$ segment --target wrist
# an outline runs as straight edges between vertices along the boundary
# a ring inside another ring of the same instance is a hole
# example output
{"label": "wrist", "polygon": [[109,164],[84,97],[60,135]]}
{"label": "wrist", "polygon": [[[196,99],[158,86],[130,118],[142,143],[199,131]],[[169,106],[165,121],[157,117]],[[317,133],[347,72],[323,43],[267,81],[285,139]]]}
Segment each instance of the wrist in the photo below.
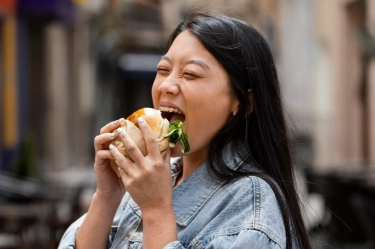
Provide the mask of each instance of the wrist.
{"label": "wrist", "polygon": [[114,218],[119,205],[120,205],[121,201],[114,198],[103,198],[103,196],[97,193],[95,193],[92,198],[90,206],[86,216],[83,222],[78,230],[76,237],[76,248],[107,248],[108,240],[108,234],[110,230]]}
{"label": "wrist", "polygon": [[123,195],[113,195],[105,193],[102,192],[97,190],[94,194],[93,196],[93,200],[91,201],[98,203],[103,203],[107,206],[111,207],[115,207],[117,208],[119,204],[120,204],[123,197]]}
{"label": "wrist", "polygon": [[141,209],[142,215],[142,217],[144,221],[148,221],[152,223],[155,222],[160,222],[160,220],[169,222],[172,221],[175,223],[175,216],[174,212],[173,207],[172,205],[169,206],[161,207],[145,208]]}
{"label": "wrist", "polygon": [[178,240],[177,231],[176,220],[172,205],[166,207],[150,208],[141,210],[142,214],[143,226],[144,248],[161,248],[165,247],[169,243]]}

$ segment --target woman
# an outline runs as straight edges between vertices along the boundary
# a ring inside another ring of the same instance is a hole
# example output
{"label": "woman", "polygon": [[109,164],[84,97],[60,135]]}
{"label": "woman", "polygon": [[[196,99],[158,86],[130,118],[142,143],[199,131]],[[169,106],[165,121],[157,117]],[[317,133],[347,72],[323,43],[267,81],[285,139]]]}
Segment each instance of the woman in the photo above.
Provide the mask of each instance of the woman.
{"label": "woman", "polygon": [[[311,248],[304,226],[294,185],[292,166],[277,74],[270,50],[262,36],[253,28],[242,21],[221,15],[205,13],[190,13],[172,34],[169,40],[167,53],[161,59],[157,67],[157,73],[152,90],[153,104],[156,109],[168,107],[183,113],[177,117],[184,121],[184,130],[189,136],[190,152],[184,156],[178,148],[171,149],[163,161],[149,126],[141,119],[137,120],[147,145],[148,155],[144,157],[131,141],[125,131],[119,130],[120,136],[135,163],[122,156],[112,145],[107,151],[104,144],[112,140],[111,132],[119,126],[119,121],[105,125],[94,141],[96,153],[94,169],[97,183],[97,189],[87,214],[72,225],[64,235],[59,248],[220,248]],[[107,159],[115,159],[119,162],[121,178],[117,177],[110,167]],[[170,166],[170,157],[183,157]]]}

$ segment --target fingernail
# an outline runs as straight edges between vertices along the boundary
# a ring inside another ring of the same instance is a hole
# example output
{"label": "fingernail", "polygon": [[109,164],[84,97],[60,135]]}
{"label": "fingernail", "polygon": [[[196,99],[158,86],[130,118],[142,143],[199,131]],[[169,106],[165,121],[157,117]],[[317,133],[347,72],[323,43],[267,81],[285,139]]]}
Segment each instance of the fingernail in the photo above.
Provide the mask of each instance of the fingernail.
{"label": "fingernail", "polygon": [[145,122],[143,118],[138,118],[138,123],[141,124]]}
{"label": "fingernail", "polygon": [[120,135],[124,130],[122,128],[118,128],[117,130]]}
{"label": "fingernail", "polygon": [[115,147],[111,144],[109,146],[110,151],[111,150]]}
{"label": "fingernail", "polygon": [[118,171],[120,171],[120,167],[118,167]]}
{"label": "fingernail", "polygon": [[112,133],[108,135],[110,136],[108,137],[113,138],[115,135],[115,133]]}
{"label": "fingernail", "polygon": [[112,124],[115,125],[122,122],[124,119],[125,118],[120,118],[120,119],[113,122]]}

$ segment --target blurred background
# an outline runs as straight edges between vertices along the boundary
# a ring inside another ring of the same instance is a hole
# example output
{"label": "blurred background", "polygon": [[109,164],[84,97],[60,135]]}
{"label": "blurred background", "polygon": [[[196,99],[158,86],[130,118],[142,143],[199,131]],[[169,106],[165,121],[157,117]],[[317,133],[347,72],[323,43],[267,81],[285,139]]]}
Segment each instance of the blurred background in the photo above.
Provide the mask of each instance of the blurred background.
{"label": "blurred background", "polygon": [[0,0],[0,248],[56,248],[63,233],[71,223],[86,211],[95,190],[95,183],[92,169],[94,156],[93,139],[103,125],[118,118],[127,116],[138,108],[152,106],[150,90],[156,71],[155,67],[162,54],[168,36],[187,10],[192,7],[218,10],[223,13],[246,20],[256,26],[264,35],[272,49],[277,63],[290,125],[294,160],[297,170],[298,188],[304,204],[304,217],[314,248],[375,248],[375,0],[369,0],[112,0]]}

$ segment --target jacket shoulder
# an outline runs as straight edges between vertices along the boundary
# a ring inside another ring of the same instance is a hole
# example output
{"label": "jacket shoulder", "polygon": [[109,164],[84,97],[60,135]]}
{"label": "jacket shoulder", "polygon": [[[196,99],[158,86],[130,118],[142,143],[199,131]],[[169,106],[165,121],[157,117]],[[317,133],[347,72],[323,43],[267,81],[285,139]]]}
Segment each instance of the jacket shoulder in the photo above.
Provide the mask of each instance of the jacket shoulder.
{"label": "jacket shoulder", "polygon": [[286,243],[286,239],[284,223],[279,205],[274,192],[268,183],[264,180],[259,177],[253,176],[247,177],[252,181],[254,200],[254,225],[253,229],[258,230],[264,233],[277,243],[284,249]]}
{"label": "jacket shoulder", "polygon": [[[220,194],[223,199],[227,199],[227,205],[233,215],[233,219],[241,226],[238,226],[239,230],[247,229],[260,231],[265,234],[282,248],[284,248],[286,243],[286,238],[284,224],[281,212],[275,194],[269,184],[264,180],[256,176],[249,176],[240,179],[228,186],[224,186],[225,191]],[[222,229],[219,233],[224,233]]]}

